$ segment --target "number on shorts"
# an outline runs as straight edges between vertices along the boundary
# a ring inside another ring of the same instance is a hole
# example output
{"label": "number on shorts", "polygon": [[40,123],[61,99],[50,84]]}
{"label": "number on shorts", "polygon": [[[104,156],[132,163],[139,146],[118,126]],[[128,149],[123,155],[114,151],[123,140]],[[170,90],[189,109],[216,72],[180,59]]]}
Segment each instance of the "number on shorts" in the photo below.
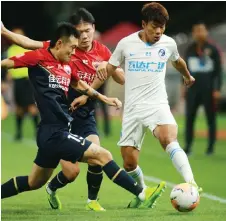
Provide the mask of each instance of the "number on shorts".
{"label": "number on shorts", "polygon": [[73,134],[70,133],[68,136],[68,139],[72,139],[80,143],[81,143],[82,140],[83,142],[84,138],[83,137]]}

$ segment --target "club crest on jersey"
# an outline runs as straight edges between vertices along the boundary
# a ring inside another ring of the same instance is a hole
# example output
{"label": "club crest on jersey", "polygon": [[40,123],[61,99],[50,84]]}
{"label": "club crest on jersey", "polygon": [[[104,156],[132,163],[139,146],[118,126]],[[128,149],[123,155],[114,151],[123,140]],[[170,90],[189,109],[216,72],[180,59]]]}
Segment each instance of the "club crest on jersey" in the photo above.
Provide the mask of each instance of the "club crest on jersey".
{"label": "club crest on jersey", "polygon": [[88,60],[82,60],[83,64],[89,65],[88,64]]}
{"label": "club crest on jersey", "polygon": [[158,52],[159,57],[163,59],[166,59],[166,51],[164,49],[160,49]]}
{"label": "club crest on jersey", "polygon": [[71,74],[71,69],[69,65],[64,65],[63,68],[65,72],[69,75]]}

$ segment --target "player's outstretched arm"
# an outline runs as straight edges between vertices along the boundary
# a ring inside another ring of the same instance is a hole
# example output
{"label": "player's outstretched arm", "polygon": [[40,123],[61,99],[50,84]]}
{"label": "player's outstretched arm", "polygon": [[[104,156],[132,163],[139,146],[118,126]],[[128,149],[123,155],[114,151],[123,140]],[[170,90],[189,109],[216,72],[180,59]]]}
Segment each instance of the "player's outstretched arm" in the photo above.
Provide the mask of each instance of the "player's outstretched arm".
{"label": "player's outstretched arm", "polygon": [[43,42],[39,41],[36,41],[29,38],[25,36],[18,34],[15,33],[10,31],[4,26],[2,22],[1,23],[1,35],[9,40],[15,44],[16,44],[24,48],[34,50],[34,49],[38,49],[43,47]]}
{"label": "player's outstretched arm", "polygon": [[14,68],[14,61],[9,59],[5,59],[1,61],[1,66],[2,68],[6,68],[9,69]]}
{"label": "player's outstretched arm", "polygon": [[114,71],[116,72],[113,72],[112,77],[116,83],[121,84],[119,85],[124,85],[125,83],[125,77],[124,72],[122,68],[118,68]]}
{"label": "player's outstretched arm", "polygon": [[[76,103],[79,102],[80,104],[80,106],[85,105],[89,97],[88,95],[81,95],[81,96],[75,99],[71,104],[71,106],[76,106]],[[96,90],[105,82],[103,81],[102,81],[97,78],[96,77],[90,86],[91,87]]]}
{"label": "player's outstretched arm", "polygon": [[[71,104],[71,106],[76,106],[76,103],[79,102],[81,107],[83,105],[87,102],[87,101],[89,97],[88,95],[81,95],[80,97],[75,99]],[[101,86],[102,84],[103,86],[104,81],[100,80],[98,77],[96,77],[90,86],[91,87],[96,90],[100,88]],[[121,72],[120,68],[117,68],[116,71],[118,71],[118,75],[117,77],[121,83],[122,85],[124,80],[124,75],[123,69]],[[119,76],[122,75],[123,75],[123,76]],[[116,79],[115,81],[117,82]],[[119,81],[118,83],[120,84]]]}
{"label": "player's outstretched arm", "polygon": [[177,69],[183,76],[185,85],[188,87],[192,86],[194,84],[195,80],[190,74],[189,70],[188,69],[185,61],[180,57],[175,61],[172,61],[172,64],[176,70]]}
{"label": "player's outstretched arm", "polygon": [[111,75],[113,79],[116,83],[120,84],[123,85],[124,85],[125,82],[124,73],[123,69],[119,68],[116,67],[115,69],[110,72],[107,69],[108,62],[104,61],[98,66],[97,71],[97,75],[100,80],[103,81],[107,80]]}
{"label": "player's outstretched arm", "polygon": [[[71,86],[81,93],[85,95],[87,95],[92,98],[97,99],[111,106],[114,106],[118,108],[121,108],[122,104],[117,98],[110,98],[98,92],[87,84],[87,83],[81,80],[79,80],[79,81],[75,83],[73,82],[72,81]],[[71,108],[74,110],[79,106],[83,105],[79,102],[80,100],[79,98],[74,100],[71,105]]]}

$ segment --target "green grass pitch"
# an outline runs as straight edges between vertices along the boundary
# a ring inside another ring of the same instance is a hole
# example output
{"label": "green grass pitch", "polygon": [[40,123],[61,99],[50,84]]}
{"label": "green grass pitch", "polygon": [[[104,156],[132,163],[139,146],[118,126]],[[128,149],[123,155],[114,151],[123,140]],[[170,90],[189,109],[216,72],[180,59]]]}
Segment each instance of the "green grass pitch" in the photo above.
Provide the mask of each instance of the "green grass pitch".
{"label": "green grass pitch", "polygon": [[[2,220],[13,221],[23,220],[42,221],[71,221],[75,220],[90,221],[147,221],[151,220],[156,221],[209,221],[207,220],[221,221],[226,220],[226,140],[218,140],[216,144],[216,155],[206,157],[204,153],[207,145],[207,141],[205,137],[196,137],[193,148],[193,155],[189,157],[197,183],[203,187],[205,193],[197,209],[189,213],[179,213],[172,207],[169,199],[169,195],[172,188],[168,187],[166,191],[158,201],[156,208],[147,210],[129,209],[125,208],[133,196],[129,193],[112,183],[105,177],[99,195],[101,205],[108,210],[102,213],[97,213],[90,211],[85,211],[85,205],[87,198],[86,171],[87,165],[81,164],[81,171],[80,175],[75,182],[60,190],[59,195],[64,208],[60,211],[51,210],[48,204],[44,188],[32,192],[28,192],[8,199],[2,200],[1,209]],[[14,128],[14,124],[13,117],[9,115],[8,119],[2,122],[2,137],[1,141],[2,149],[1,155],[2,165],[2,183],[14,176],[21,175],[26,175],[30,173],[37,148],[33,136],[33,123],[26,119],[24,126],[24,134],[25,138],[23,142],[17,143],[13,142]],[[176,171],[166,153],[164,153],[156,139],[152,137],[151,133],[148,133],[141,151],[140,164],[147,179],[154,181],[154,178],[163,180],[176,184],[184,181]],[[114,158],[120,166],[122,162],[119,149],[116,145],[120,132],[121,125],[119,120],[112,120],[112,135],[108,138],[102,137],[101,144],[112,152]],[[179,141],[183,147],[183,140],[184,122],[183,117],[177,117],[179,129]],[[206,130],[206,125],[205,120],[201,115],[196,125],[196,130]],[[218,125],[220,130],[226,130],[226,116],[218,116]],[[211,195],[220,197],[221,202],[207,198]],[[155,183],[147,181],[148,185],[155,185]],[[55,172],[61,170],[59,166]]]}

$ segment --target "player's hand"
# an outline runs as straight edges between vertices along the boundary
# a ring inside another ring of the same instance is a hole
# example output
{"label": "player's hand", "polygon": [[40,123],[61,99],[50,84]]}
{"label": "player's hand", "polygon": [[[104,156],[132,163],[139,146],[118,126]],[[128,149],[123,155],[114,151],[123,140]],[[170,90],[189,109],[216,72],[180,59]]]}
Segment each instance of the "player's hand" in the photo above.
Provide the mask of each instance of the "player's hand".
{"label": "player's hand", "polygon": [[74,99],[70,106],[69,110],[73,111],[77,109],[79,107],[85,104],[86,104],[87,100],[88,100],[88,96],[84,95],[83,95],[79,97]]}
{"label": "player's hand", "polygon": [[190,75],[189,77],[183,77],[184,79],[184,83],[188,88],[192,86],[195,82],[195,78]]}
{"label": "player's hand", "polygon": [[119,109],[122,107],[122,102],[117,98],[107,98],[106,102],[105,103],[111,106],[115,106],[118,110]]}
{"label": "player's hand", "polygon": [[96,71],[97,75],[97,76],[101,81],[105,81],[106,80],[108,76],[106,66],[107,68],[107,63],[109,62],[104,62],[106,61],[103,62],[98,66]]}

